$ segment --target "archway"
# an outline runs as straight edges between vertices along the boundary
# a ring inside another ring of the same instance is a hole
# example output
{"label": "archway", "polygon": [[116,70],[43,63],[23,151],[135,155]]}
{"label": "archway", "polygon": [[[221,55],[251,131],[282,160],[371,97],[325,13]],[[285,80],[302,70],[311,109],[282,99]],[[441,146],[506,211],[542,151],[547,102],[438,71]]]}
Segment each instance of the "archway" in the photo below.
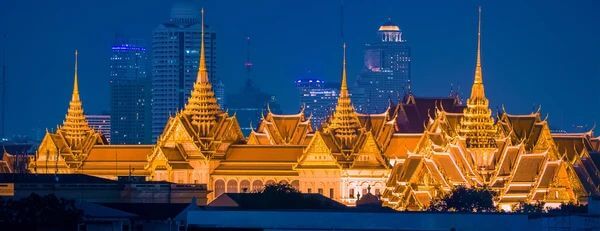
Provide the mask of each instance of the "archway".
{"label": "archway", "polygon": [[236,193],[238,192],[237,181],[235,180],[229,180],[227,183],[227,191],[225,192],[232,193]]}
{"label": "archway", "polygon": [[247,192],[251,191],[251,188],[250,181],[246,180],[242,180],[240,183],[240,192]]}
{"label": "archway", "polygon": [[225,192],[225,182],[222,180],[216,180],[214,184],[214,190],[215,198],[219,196]]}

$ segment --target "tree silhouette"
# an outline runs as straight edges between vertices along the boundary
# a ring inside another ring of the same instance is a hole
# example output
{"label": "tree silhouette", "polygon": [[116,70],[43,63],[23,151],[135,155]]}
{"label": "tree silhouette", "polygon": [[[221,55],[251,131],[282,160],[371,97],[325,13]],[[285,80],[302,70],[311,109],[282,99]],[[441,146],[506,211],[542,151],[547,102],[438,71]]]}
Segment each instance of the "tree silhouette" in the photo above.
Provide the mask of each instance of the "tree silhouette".
{"label": "tree silhouette", "polygon": [[428,209],[430,211],[441,211],[464,212],[496,212],[497,210],[493,201],[496,193],[486,188],[467,188],[463,186],[458,186],[453,189],[452,192],[432,201]]}
{"label": "tree silhouette", "polygon": [[74,228],[81,219],[82,215],[81,211],[75,207],[74,201],[56,197],[52,194],[43,196],[33,194],[20,200],[6,199],[0,199],[0,222],[8,227],[18,227],[22,230],[39,227],[47,227]]}
{"label": "tree silhouette", "polygon": [[569,203],[562,203],[560,207],[558,208],[548,209],[548,213],[560,214],[564,214],[583,213],[587,213],[587,205],[576,204],[571,202]]}
{"label": "tree silhouette", "polygon": [[531,203],[519,202],[514,208],[514,212],[521,213],[544,213],[545,211],[545,207],[544,209],[545,203],[546,202],[539,202]]}

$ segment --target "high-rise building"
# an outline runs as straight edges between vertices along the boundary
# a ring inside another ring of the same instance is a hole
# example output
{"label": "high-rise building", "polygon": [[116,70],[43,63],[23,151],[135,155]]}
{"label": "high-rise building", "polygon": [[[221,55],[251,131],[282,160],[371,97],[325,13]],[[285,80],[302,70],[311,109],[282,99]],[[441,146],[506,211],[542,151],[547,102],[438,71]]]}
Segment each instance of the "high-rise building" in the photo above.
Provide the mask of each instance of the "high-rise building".
{"label": "high-rise building", "polygon": [[230,112],[235,114],[244,135],[248,135],[259,124],[262,112],[271,111],[275,113],[280,113],[280,106],[273,95],[264,92],[254,84],[253,79],[247,79],[244,85],[239,91],[228,96],[228,105],[227,107]]}
{"label": "high-rise building", "polygon": [[385,110],[388,106],[390,99],[397,99],[402,97],[406,92],[410,90],[411,72],[411,53],[410,48],[402,36],[402,32],[398,26],[389,21],[378,28],[378,41],[365,45],[364,62],[364,68],[357,81],[358,88],[354,97],[357,102],[357,110],[364,113],[379,113]]}
{"label": "high-rise building", "polygon": [[247,48],[246,59],[244,63],[244,67],[246,71],[246,81],[239,91],[228,96],[227,109],[235,114],[244,135],[249,135],[251,131],[257,127],[261,118],[261,114],[267,110],[271,110],[276,113],[280,113],[280,106],[276,101],[275,96],[262,91],[258,86],[256,86],[253,80],[253,74],[252,70],[254,65],[250,58],[250,37],[246,37]]}
{"label": "high-rise building", "polygon": [[105,114],[99,114],[95,115],[85,115],[85,118],[90,128],[99,133],[103,135],[110,144],[111,140],[111,115]]}
{"label": "high-rise building", "polygon": [[311,78],[303,78],[295,81],[295,83],[300,95],[300,102],[305,108],[305,113],[310,116],[313,128],[318,129],[321,125],[330,115],[334,108],[336,103],[339,83],[326,83],[324,80]]}
{"label": "high-rise building", "polygon": [[[158,26],[153,32],[152,51],[152,131],[153,141],[161,133],[169,117],[183,108],[191,93],[198,69],[200,40],[201,36],[200,30],[201,22],[199,15],[200,10],[189,1],[183,1],[175,4],[171,10],[170,19]],[[207,31],[204,35],[206,54],[206,63],[217,100],[220,105],[225,104],[223,85],[216,76],[216,33]]]}
{"label": "high-rise building", "polygon": [[148,62],[147,51],[140,41],[118,39],[111,48],[112,52],[110,59],[110,84],[111,130],[111,134],[105,134],[107,138],[111,136],[111,143],[118,144],[142,144],[151,142],[151,130],[150,97],[151,91],[150,80],[147,73]]}

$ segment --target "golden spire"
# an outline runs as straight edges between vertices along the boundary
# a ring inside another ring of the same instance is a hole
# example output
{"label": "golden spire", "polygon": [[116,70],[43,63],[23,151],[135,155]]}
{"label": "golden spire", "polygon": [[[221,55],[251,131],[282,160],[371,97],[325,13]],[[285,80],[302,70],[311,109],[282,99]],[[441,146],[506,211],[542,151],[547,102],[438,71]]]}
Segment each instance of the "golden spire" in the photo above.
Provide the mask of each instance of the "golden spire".
{"label": "golden spire", "polygon": [[479,6],[478,11],[478,24],[477,43],[477,54],[476,63],[475,78],[474,82],[477,83],[483,83],[482,77],[481,58],[481,6]]}
{"label": "golden spire", "polygon": [[205,37],[204,28],[204,10],[202,7],[201,12],[201,48],[200,53],[199,68],[197,76],[197,81],[200,82],[208,82],[208,75],[206,66],[205,53],[205,48],[204,35]]}
{"label": "golden spire", "polygon": [[489,108],[489,102],[485,95],[482,75],[481,54],[481,7],[479,7],[479,11],[477,43],[477,56],[474,80],[470,97],[467,101],[467,106],[463,112],[464,115],[461,120],[459,130],[459,135],[466,137],[468,148],[492,148],[496,146],[495,139],[497,133],[497,129],[491,116],[491,111]]}
{"label": "golden spire", "polygon": [[351,102],[348,90],[347,83],[346,60],[346,44],[344,43],[342,78],[340,90],[336,107],[329,127],[333,132],[335,137],[341,140],[342,145],[345,147],[351,147],[354,139],[357,135],[358,131],[360,128],[360,122]]}
{"label": "golden spire", "polygon": [[190,96],[187,103],[184,108],[183,113],[191,117],[192,124],[197,126],[198,132],[202,137],[208,135],[213,125],[216,123],[217,115],[221,113],[221,109],[217,102],[212,86],[208,78],[208,74],[206,66],[204,39],[204,11],[202,8],[201,15],[202,13],[201,32],[201,44],[199,66],[197,78]]}
{"label": "golden spire", "polygon": [[74,84],[72,96],[72,101],[80,101],[79,95],[78,84],[78,52],[79,51],[75,50],[75,58],[74,77]]}
{"label": "golden spire", "polygon": [[72,148],[77,148],[80,143],[87,137],[87,134],[90,130],[89,126],[83,112],[82,104],[80,100],[78,86],[78,53],[76,49],[75,54],[75,64],[74,83],[71,101],[69,105],[68,111],[62,126],[60,127],[60,131],[62,131],[64,136],[71,147]]}

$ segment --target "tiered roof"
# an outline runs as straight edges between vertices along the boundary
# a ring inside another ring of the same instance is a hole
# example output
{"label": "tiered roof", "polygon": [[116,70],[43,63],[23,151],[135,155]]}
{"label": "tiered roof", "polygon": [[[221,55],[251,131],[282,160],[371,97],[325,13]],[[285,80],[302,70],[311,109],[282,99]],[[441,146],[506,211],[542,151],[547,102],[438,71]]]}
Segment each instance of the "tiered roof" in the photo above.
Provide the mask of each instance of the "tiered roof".
{"label": "tiered roof", "polygon": [[[231,116],[226,112],[222,111],[218,104],[208,76],[206,65],[204,42],[204,12],[202,9],[202,27],[201,44],[198,74],[191,95],[182,111],[170,118],[152,153],[148,158],[148,163],[147,168],[163,168],[162,161],[174,169],[191,169],[189,162],[190,159],[223,159],[229,145],[243,141],[243,135],[236,119],[235,116]],[[162,160],[157,162],[154,160]]]}
{"label": "tiered roof", "polygon": [[208,136],[212,128],[217,122],[217,118],[222,112],[220,107],[217,102],[211,83],[208,78],[208,73],[206,65],[204,37],[204,12],[202,9],[201,40],[201,45],[198,75],[189,99],[182,113],[191,118],[191,122],[195,127],[200,136]]}
{"label": "tiered roof", "polygon": [[87,138],[89,134],[92,130],[89,126],[87,121],[85,117],[80,98],[78,86],[78,53],[79,52],[75,51],[75,65],[74,80],[72,96],[66,116],[62,126],[58,129],[71,148],[80,148],[83,141]]}
{"label": "tiered roof", "polygon": [[267,115],[262,117],[259,125],[256,131],[253,130],[250,134],[247,140],[247,144],[256,145],[306,145],[311,136],[309,134],[313,132],[312,127],[310,122],[310,118],[306,118],[303,108],[298,114],[282,115],[276,114],[268,110]]}
{"label": "tiered roof", "polygon": [[489,102],[485,95],[482,72],[481,59],[481,42],[480,38],[481,34],[481,9],[479,9],[478,34],[477,57],[474,82],[472,86],[471,95],[467,101],[467,106],[464,110],[459,129],[460,135],[466,137],[467,146],[470,148],[495,148],[495,143],[494,139],[497,135],[497,129],[491,116],[491,111],[489,108]]}
{"label": "tiered roof", "polygon": [[487,187],[497,192],[496,202],[507,204],[541,201],[554,203],[575,202],[590,194],[600,195],[598,191],[599,171],[589,156],[583,151],[592,148],[580,137],[552,137],[547,121],[541,119],[539,112],[526,115],[511,115],[503,112],[496,124],[491,117],[487,99],[484,92],[481,72],[479,40],[474,84],[467,106],[462,113],[448,112],[442,109],[437,111],[436,116],[427,126],[415,149],[402,161],[397,162],[393,168],[383,197],[386,205],[395,209],[408,210],[426,209],[431,200],[445,194],[458,184],[470,187]]}
{"label": "tiered roof", "polygon": [[343,64],[341,85],[335,110],[327,128],[327,131],[333,134],[344,149],[351,148],[358,137],[362,133],[361,128],[361,124],[352,104],[348,90],[347,84],[346,63],[346,45],[344,44]]}

